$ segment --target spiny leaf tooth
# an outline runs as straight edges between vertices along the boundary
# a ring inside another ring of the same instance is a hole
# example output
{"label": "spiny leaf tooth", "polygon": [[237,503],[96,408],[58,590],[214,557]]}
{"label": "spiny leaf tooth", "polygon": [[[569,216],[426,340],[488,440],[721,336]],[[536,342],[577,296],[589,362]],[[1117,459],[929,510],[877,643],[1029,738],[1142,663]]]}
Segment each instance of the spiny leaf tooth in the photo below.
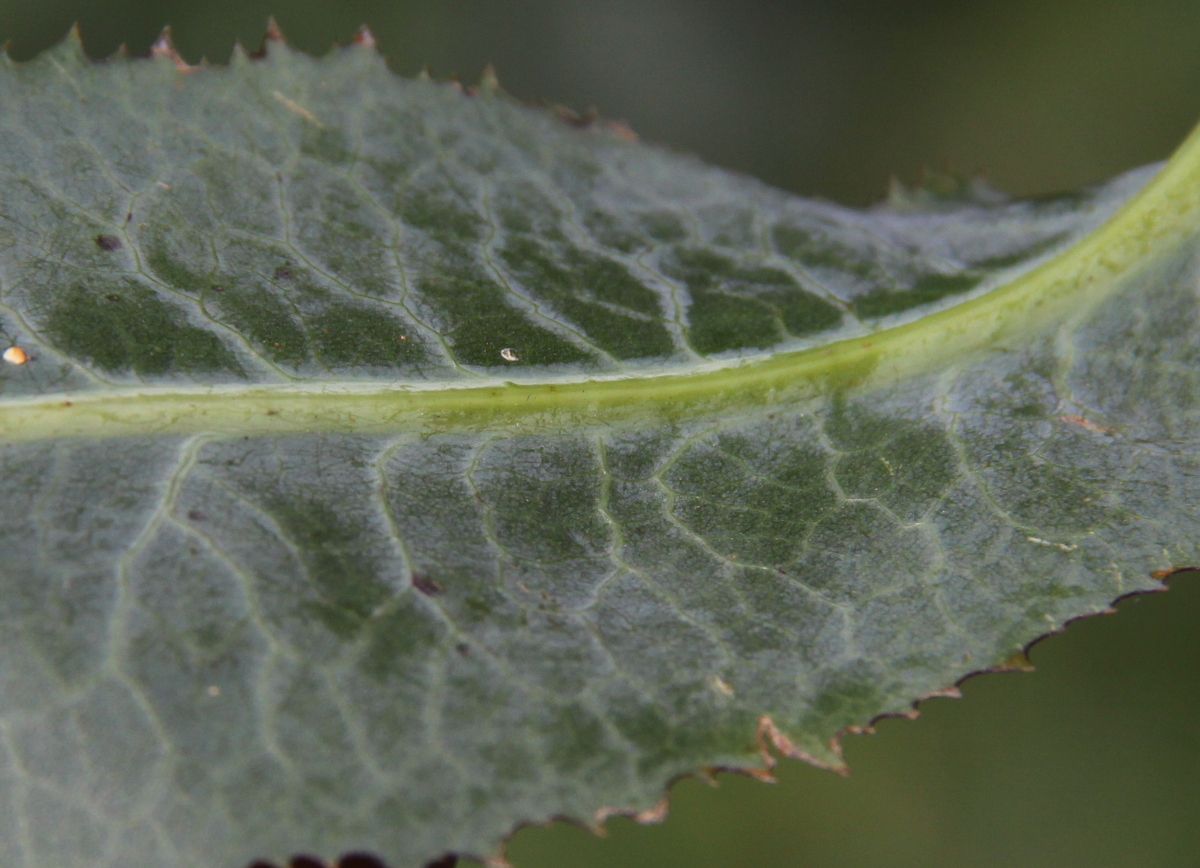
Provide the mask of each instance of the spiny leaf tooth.
{"label": "spiny leaf tooth", "polygon": [[352,40],[354,44],[373,50],[377,50],[377,42],[372,32],[368,26],[364,24],[360,28]]}
{"label": "spiny leaf tooth", "polygon": [[485,93],[498,93],[501,89],[498,77],[494,65],[488,62],[483,71],[478,86],[479,91]]}
{"label": "spiny leaf tooth", "polygon": [[89,60],[84,47],[80,25],[76,22],[71,27],[57,50],[61,52],[61,56],[72,60],[83,61]]}
{"label": "spiny leaf tooth", "polygon": [[1035,670],[1035,667],[1028,655],[1027,650],[1021,650],[1003,661],[999,664],[991,668],[991,671],[1002,672],[1031,672]]}
{"label": "spiny leaf tooth", "polygon": [[179,53],[174,45],[169,25],[164,27],[157,39],[151,47],[151,56],[155,58],[165,58],[171,61],[178,70],[184,72],[191,70],[192,68]]}
{"label": "spiny leaf tooth", "polygon": [[608,121],[606,125],[609,131],[618,138],[627,143],[635,143],[639,141],[639,135],[624,121],[616,120],[618,121]]}
{"label": "spiny leaf tooth", "polygon": [[284,36],[274,16],[270,16],[268,19],[264,38],[265,42],[277,42],[281,43],[286,41]]}
{"label": "spiny leaf tooth", "polygon": [[163,27],[155,42],[151,45],[151,56],[158,57],[162,56],[173,57],[178,54],[174,46],[170,26],[168,25]]}
{"label": "spiny leaf tooth", "polygon": [[286,44],[285,38],[274,16],[270,16],[267,21],[266,29],[259,49],[249,56],[254,59],[262,59],[268,56],[270,49],[273,44]]}

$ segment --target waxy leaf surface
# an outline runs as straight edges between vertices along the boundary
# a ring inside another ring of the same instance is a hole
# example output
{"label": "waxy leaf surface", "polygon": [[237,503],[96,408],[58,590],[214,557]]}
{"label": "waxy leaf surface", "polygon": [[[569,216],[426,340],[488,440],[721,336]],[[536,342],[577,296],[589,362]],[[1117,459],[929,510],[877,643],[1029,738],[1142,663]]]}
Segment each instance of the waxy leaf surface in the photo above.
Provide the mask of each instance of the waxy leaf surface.
{"label": "waxy leaf surface", "polygon": [[273,40],[263,58],[187,70],[169,55],[92,63],[73,40],[34,61],[0,67],[0,333],[29,359],[0,364],[0,858],[16,868],[241,868],[253,860],[370,851],[403,868],[453,853],[489,857],[519,823],[654,809],[670,779],[707,767],[756,767],[764,743],[836,767],[838,735],[1013,656],[1032,640],[1125,594],[1159,587],[1154,572],[1197,563],[1200,538],[1200,302],[1197,298],[1200,146],[1188,144],[1173,161],[1071,196],[1018,202],[971,184],[948,195],[909,189],[867,213],[798,198],[640,142],[618,125],[575,126],[495,92],[397,78],[362,44],[314,61]]}

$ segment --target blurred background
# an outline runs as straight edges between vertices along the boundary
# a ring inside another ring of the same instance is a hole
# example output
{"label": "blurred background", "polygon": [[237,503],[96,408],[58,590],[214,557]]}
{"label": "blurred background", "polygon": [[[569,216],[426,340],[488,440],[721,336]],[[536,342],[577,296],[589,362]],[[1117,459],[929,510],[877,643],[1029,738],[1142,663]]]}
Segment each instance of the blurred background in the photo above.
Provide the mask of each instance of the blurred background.
{"label": "blurred background", "polygon": [[[522,99],[564,104],[626,121],[645,138],[805,194],[862,206],[883,198],[891,176],[913,182],[923,167],[985,173],[997,187],[1019,194],[1046,193],[1088,184],[1134,166],[1165,158],[1200,117],[1200,2],[1196,0],[812,0],[426,0],[0,0],[0,32],[17,58],[28,58],[57,41],[74,21],[81,23],[86,49],[99,58],[123,44],[145,53],[163,25],[172,24],[177,46],[188,60],[226,60],[235,41],[257,48],[270,13],[294,45],[319,54],[368,23],[397,72],[477,80],[484,65],[493,62],[506,89]],[[1200,578],[1180,575],[1170,593],[1125,601],[1118,616],[1089,619],[1036,646],[1034,675],[983,676],[964,685],[965,700],[927,702],[918,721],[884,721],[876,735],[850,737],[845,749],[854,774],[847,780],[790,760],[780,763],[777,786],[725,775],[716,789],[691,779],[676,786],[669,819],[655,828],[615,819],[605,839],[565,824],[519,832],[508,851],[515,868],[621,868],[780,866],[791,868],[1073,868],[1200,868]]]}

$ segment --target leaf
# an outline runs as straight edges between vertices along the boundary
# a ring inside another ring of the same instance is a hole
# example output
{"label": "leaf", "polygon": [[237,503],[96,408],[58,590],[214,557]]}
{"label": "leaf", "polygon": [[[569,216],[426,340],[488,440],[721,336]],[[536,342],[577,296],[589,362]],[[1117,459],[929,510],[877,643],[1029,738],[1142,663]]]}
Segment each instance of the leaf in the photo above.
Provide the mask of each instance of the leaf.
{"label": "leaf", "polygon": [[87,61],[76,37],[33,62],[1,68],[0,329],[16,351],[0,367],[0,837],[6,865],[239,868],[254,860],[373,851],[402,868],[450,854],[492,856],[515,825],[562,816],[598,823],[614,812],[654,814],[670,779],[708,767],[757,768],[769,747],[839,768],[838,736],[1017,655],[1034,639],[1197,560],[1200,455],[1197,265],[1200,141],[1192,139],[1173,161],[1067,197],[1016,202],[977,185],[932,184],[865,213],[798,198],[631,139],[626,129],[519,107],[486,82],[478,91],[393,77],[365,40],[315,61],[271,40],[261,60],[236,53],[229,67],[186,67],[164,40],[150,60]]}

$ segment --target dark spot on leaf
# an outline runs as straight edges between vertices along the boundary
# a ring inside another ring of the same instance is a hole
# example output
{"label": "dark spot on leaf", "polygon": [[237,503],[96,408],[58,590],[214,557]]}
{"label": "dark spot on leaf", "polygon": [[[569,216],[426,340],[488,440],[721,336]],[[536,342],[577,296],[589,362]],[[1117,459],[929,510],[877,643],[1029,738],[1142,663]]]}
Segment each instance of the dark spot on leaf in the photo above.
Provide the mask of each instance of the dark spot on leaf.
{"label": "dark spot on leaf", "polygon": [[190,510],[187,514],[187,518],[192,521],[202,521],[206,520],[206,515],[199,510]]}
{"label": "dark spot on leaf", "polygon": [[273,863],[262,860],[257,860],[246,867],[248,868],[277,868],[277,866]]}
{"label": "dark spot on leaf", "polygon": [[456,646],[456,651],[461,655],[465,657],[469,655],[470,649],[469,645],[465,643],[458,643]]}
{"label": "dark spot on leaf", "polygon": [[121,300],[121,296],[117,294],[108,294],[104,297],[109,301],[114,302]]}
{"label": "dark spot on leaf", "polygon": [[288,868],[326,868],[325,862],[312,857],[302,855],[293,857]]}
{"label": "dark spot on leaf", "polygon": [[440,583],[433,579],[423,574],[413,573],[411,579],[412,584],[416,589],[425,594],[431,596],[439,595],[445,591]]}
{"label": "dark spot on leaf", "polygon": [[287,279],[292,277],[292,270],[287,266],[277,266],[274,271],[274,277],[277,279]]}
{"label": "dark spot on leaf", "polygon": [[210,289],[215,292],[224,292],[224,287],[220,285],[214,285],[216,284],[210,286]]}
{"label": "dark spot on leaf", "polygon": [[[454,868],[457,864],[457,857],[451,854],[449,854],[431,863],[426,868]],[[343,866],[343,868],[350,868],[350,866]],[[361,867],[366,868],[366,866]]]}
{"label": "dark spot on leaf", "polygon": [[107,235],[97,235],[95,240],[96,244],[103,250],[108,251],[112,251],[122,248],[121,240],[115,236]]}

